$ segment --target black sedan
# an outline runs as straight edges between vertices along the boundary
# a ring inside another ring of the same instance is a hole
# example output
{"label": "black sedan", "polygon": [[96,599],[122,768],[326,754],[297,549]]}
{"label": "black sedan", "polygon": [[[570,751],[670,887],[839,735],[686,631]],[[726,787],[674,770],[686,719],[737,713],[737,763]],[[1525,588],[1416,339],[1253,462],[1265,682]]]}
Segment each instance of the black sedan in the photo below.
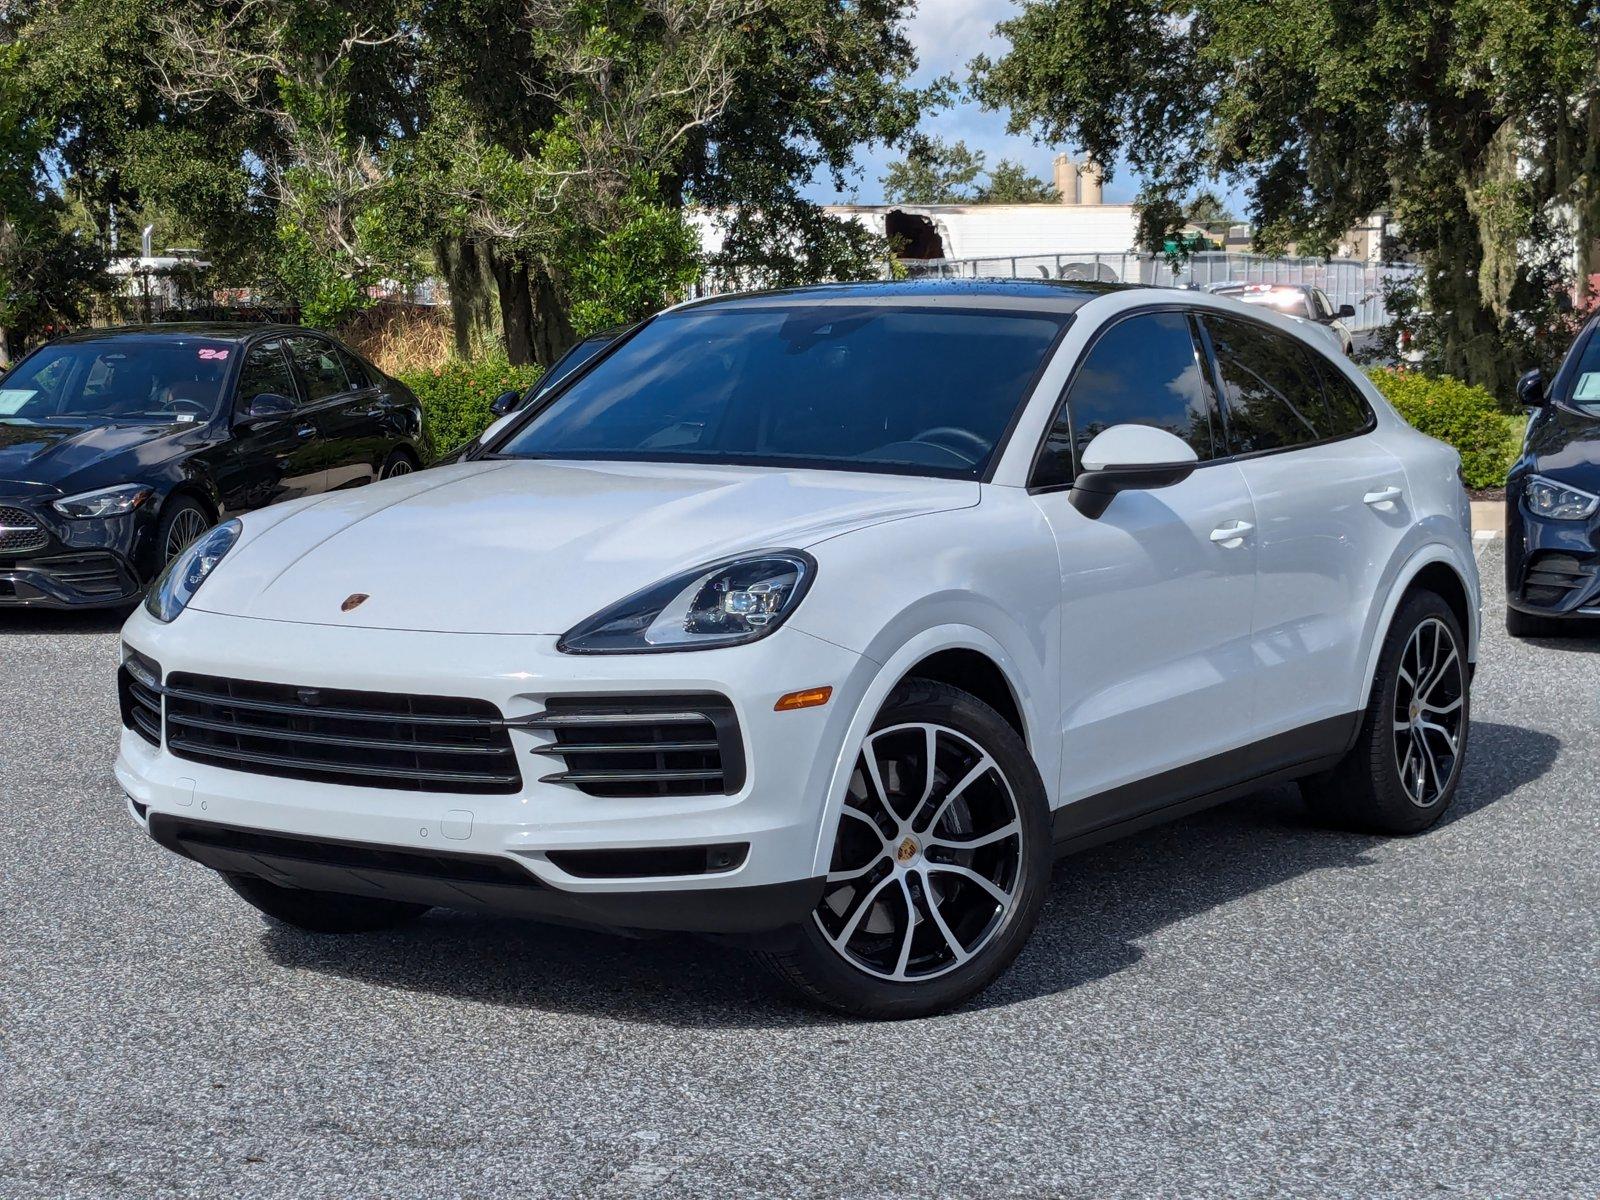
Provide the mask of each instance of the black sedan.
{"label": "black sedan", "polygon": [[419,402],[410,391],[335,340],[295,326],[168,324],[86,332],[52,342],[27,356],[0,379],[0,606],[61,607],[114,605],[130,602],[176,553],[218,520],[271,503],[413,471],[427,458]]}
{"label": "black sedan", "polygon": [[1507,627],[1512,636],[1531,637],[1600,630],[1600,316],[1588,322],[1548,387],[1538,370],[1524,376],[1517,389],[1524,403],[1534,410],[1521,455],[1509,475],[1507,486]]}

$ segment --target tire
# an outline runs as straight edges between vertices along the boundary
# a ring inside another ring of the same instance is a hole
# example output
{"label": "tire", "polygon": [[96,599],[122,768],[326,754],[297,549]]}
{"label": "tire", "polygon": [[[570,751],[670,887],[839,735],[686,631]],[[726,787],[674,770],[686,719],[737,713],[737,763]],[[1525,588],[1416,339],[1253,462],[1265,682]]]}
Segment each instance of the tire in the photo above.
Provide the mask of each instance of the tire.
{"label": "tire", "polygon": [[178,496],[170,500],[158,524],[156,546],[158,571],[213,525],[211,514],[193,498]]}
{"label": "tire", "polygon": [[1578,623],[1570,620],[1550,618],[1526,613],[1508,606],[1506,610],[1506,629],[1509,636],[1520,639],[1529,638],[1557,638],[1572,635],[1580,630],[1575,627]]}
{"label": "tire", "polygon": [[385,930],[413,921],[428,911],[429,906],[381,899],[281,887],[259,877],[224,872],[224,879],[236,893],[269,918],[302,930],[323,933],[361,933]]}
{"label": "tire", "polygon": [[[897,688],[887,700],[860,752],[835,839],[828,886],[811,918],[778,934],[756,954],[777,976],[814,1003],[852,1016],[908,1019],[948,1009],[983,990],[1015,959],[1036,924],[1049,884],[1053,858],[1048,807],[1038,771],[1019,734],[990,707],[958,688],[916,679]],[[869,754],[885,787],[881,793],[872,782]],[[931,726],[933,781],[926,768]]]}
{"label": "tire", "polygon": [[[1451,607],[1434,592],[1418,591],[1404,600],[1385,638],[1366,711],[1354,746],[1334,769],[1300,782],[1303,794],[1314,809],[1331,822],[1344,827],[1385,834],[1416,834],[1434,825],[1453,801],[1467,752],[1470,728],[1470,684],[1465,655],[1466,640]],[[1422,687],[1409,682],[1415,675]]]}
{"label": "tire", "polygon": [[380,471],[379,479],[388,479],[412,473],[419,469],[416,458],[408,450],[401,448],[391,452],[386,459]]}

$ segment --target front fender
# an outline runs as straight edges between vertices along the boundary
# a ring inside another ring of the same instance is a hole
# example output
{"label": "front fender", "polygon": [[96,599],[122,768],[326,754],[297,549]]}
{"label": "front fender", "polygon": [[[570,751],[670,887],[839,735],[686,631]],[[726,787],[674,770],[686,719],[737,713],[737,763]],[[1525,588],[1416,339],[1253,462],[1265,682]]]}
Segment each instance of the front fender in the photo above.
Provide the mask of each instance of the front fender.
{"label": "front fender", "polygon": [[857,698],[832,767],[817,830],[813,875],[828,871],[834,836],[860,747],[893,688],[919,663],[934,654],[951,649],[972,650],[989,657],[1003,673],[1022,717],[1026,739],[1042,776],[1052,808],[1056,801],[1052,791],[1059,772],[1059,736],[1048,717],[1054,696],[1039,667],[1032,668],[985,630],[964,624],[943,624],[919,629],[880,660],[868,658],[863,661],[881,663]]}

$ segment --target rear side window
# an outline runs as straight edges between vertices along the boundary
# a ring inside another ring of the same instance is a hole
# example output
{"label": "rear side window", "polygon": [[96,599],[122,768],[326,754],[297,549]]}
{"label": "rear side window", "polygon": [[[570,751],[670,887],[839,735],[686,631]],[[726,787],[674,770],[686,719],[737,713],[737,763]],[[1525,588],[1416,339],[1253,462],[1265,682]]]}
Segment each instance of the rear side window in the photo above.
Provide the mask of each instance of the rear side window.
{"label": "rear side window", "polygon": [[1368,428],[1372,420],[1372,412],[1356,387],[1343,373],[1330,364],[1318,364],[1329,415],[1329,437],[1340,437],[1358,433]]}
{"label": "rear side window", "polygon": [[1094,343],[1073,378],[1065,401],[1047,437],[1032,486],[1051,486],[1071,481],[1074,463],[1097,434],[1117,424],[1142,424],[1164,429],[1188,443],[1203,462],[1217,456],[1216,396],[1201,365],[1188,316],[1181,312],[1145,313],[1123,319],[1106,331]]}
{"label": "rear side window", "polygon": [[371,381],[366,370],[360,360],[342,347],[336,346],[335,350],[343,367],[351,390],[357,390],[371,386]]}
{"label": "rear side window", "polygon": [[331,344],[313,338],[299,337],[288,339],[290,353],[304,388],[307,403],[314,403],[350,389],[343,368]]}
{"label": "rear side window", "polygon": [[1333,436],[1313,353],[1293,339],[1253,323],[1207,314],[1203,320],[1211,339],[1225,395],[1229,438],[1233,454],[1245,454],[1284,449],[1320,441]]}

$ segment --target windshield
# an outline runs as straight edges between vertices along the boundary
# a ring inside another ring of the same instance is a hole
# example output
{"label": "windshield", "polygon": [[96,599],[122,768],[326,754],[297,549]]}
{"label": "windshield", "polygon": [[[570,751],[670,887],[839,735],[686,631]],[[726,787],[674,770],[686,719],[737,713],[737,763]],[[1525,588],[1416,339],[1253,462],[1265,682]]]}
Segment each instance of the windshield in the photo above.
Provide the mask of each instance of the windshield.
{"label": "windshield", "polygon": [[531,402],[548,392],[615,340],[616,332],[594,336],[574,346],[543,374],[528,393],[527,401]]}
{"label": "windshield", "polygon": [[235,347],[229,342],[187,338],[158,341],[128,338],[93,342],[74,342],[45,347],[28,357],[0,382],[0,419],[144,421],[194,422],[207,420],[215,414]]}
{"label": "windshield", "polygon": [[1571,406],[1591,416],[1600,416],[1600,336],[1591,335],[1576,370],[1569,400]]}
{"label": "windshield", "polygon": [[1071,318],[1065,314],[860,305],[719,305],[668,313],[650,322],[556,398],[498,450],[508,456],[754,464],[900,472],[969,479],[980,477],[1054,341]]}

